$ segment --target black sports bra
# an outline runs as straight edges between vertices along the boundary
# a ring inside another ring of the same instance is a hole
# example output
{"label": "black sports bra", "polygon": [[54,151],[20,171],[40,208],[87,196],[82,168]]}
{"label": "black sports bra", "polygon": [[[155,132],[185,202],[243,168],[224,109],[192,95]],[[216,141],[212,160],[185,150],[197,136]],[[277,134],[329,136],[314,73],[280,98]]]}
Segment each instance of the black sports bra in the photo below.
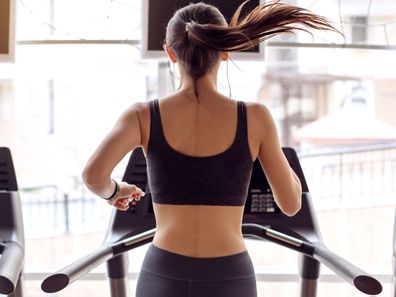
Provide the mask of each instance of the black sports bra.
{"label": "black sports bra", "polygon": [[245,204],[253,163],[248,143],[246,107],[243,101],[238,101],[238,118],[236,134],[232,145],[224,151],[218,154],[210,156],[191,156],[178,152],[171,147],[164,136],[161,120],[158,99],[150,101],[150,134],[146,161],[149,186],[153,202],[163,204],[200,205],[218,205],[241,206]]}

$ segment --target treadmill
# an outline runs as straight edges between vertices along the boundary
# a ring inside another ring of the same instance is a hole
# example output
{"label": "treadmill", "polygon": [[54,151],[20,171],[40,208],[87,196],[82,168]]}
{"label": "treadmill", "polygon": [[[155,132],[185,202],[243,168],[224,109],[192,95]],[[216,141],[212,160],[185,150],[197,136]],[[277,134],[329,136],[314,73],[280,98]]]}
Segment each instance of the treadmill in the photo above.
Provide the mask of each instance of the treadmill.
{"label": "treadmill", "polygon": [[[258,159],[254,163],[243,216],[242,231],[244,237],[270,241],[285,247],[299,252],[299,274],[301,278],[300,297],[315,297],[321,262],[345,280],[362,292],[371,295],[379,294],[382,290],[380,282],[370,275],[327,249],[322,241],[312,204],[310,194],[295,150],[291,148],[282,148],[284,153],[291,167],[300,179],[302,186],[302,206],[299,212],[293,217],[289,217],[283,214],[275,203],[273,195]],[[107,274],[110,284],[111,297],[126,297],[131,295],[128,289],[128,251],[152,241],[156,230],[155,220],[150,192],[147,180],[146,162],[142,149],[138,148],[133,151],[126,169],[123,180],[136,185],[144,190],[146,194],[135,206],[124,212],[114,209],[109,224],[103,243],[98,249],[45,278],[41,286],[43,292],[52,293],[60,291],[102,263],[107,262]]]}
{"label": "treadmill", "polygon": [[0,293],[10,297],[23,297],[22,279],[24,255],[24,235],[21,205],[16,178],[15,172],[10,150],[5,147],[0,147],[0,256]]}

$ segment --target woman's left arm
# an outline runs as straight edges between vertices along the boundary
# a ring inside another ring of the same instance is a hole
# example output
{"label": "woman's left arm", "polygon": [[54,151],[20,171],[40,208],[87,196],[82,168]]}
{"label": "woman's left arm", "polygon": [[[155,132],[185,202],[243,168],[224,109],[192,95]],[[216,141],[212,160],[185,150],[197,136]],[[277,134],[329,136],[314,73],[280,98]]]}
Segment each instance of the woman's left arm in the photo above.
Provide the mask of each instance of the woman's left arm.
{"label": "woman's left arm", "polygon": [[[139,112],[143,107],[144,102],[137,102],[130,106],[120,117],[113,128],[100,144],[88,161],[83,171],[82,177],[85,184],[93,193],[103,198],[110,197],[115,191],[116,184],[111,180],[111,174],[113,170],[126,154],[137,147],[141,146],[141,129],[139,116]],[[122,182],[118,194],[119,199],[128,197],[132,198],[132,194],[140,196],[144,195],[142,190],[135,186]],[[127,203],[118,203],[115,201],[113,205],[122,210],[128,209]]]}

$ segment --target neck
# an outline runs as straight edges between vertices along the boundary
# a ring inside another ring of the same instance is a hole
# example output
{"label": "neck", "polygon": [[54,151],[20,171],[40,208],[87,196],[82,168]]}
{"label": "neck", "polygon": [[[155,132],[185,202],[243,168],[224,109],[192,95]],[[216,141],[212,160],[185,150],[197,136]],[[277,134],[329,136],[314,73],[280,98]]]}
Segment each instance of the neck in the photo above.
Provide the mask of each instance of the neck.
{"label": "neck", "polygon": [[[201,77],[197,80],[197,87],[200,97],[202,97],[209,94],[218,93],[217,86],[217,73],[211,72],[207,73]],[[182,92],[190,96],[195,97],[193,80],[187,75],[182,71],[180,73],[181,80],[180,81],[180,86],[178,90],[180,92]]]}

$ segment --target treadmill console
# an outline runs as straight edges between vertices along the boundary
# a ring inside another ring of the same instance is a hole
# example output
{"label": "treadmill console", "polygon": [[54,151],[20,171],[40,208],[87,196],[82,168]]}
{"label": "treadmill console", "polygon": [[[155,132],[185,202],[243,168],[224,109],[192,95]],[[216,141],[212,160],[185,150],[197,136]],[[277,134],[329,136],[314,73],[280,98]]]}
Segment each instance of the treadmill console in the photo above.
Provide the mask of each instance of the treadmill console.
{"label": "treadmill console", "polygon": [[264,192],[262,189],[258,188],[259,189],[251,189],[251,190],[246,201],[244,213],[267,213],[265,214],[272,213],[278,213],[280,212],[279,208],[276,204],[272,193],[270,189]]}
{"label": "treadmill console", "polygon": [[276,205],[272,191],[265,176],[260,163],[257,158],[253,165],[252,173],[245,205],[244,214],[267,214],[277,214],[281,213],[280,208]]}

